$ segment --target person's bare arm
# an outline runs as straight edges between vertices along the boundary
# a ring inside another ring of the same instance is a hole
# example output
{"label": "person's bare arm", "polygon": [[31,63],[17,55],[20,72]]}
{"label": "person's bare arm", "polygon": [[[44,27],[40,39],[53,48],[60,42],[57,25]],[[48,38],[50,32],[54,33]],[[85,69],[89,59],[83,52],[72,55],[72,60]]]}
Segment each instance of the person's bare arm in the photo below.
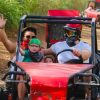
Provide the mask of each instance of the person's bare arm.
{"label": "person's bare arm", "polygon": [[54,53],[51,48],[46,48],[48,49],[42,49],[41,53],[42,52],[45,54],[43,55],[53,54],[54,54]]}
{"label": "person's bare arm", "polygon": [[22,54],[24,57],[25,53],[24,50],[21,48],[20,49],[21,56]]}
{"label": "person's bare arm", "polygon": [[79,50],[75,49],[73,49],[73,54],[78,57],[80,57],[80,55],[83,59],[83,61],[87,60],[91,55],[91,52],[89,50],[85,49],[80,52]]}
{"label": "person's bare arm", "polygon": [[9,40],[7,36],[4,28],[5,28],[6,21],[7,20],[3,18],[3,14],[1,17],[0,15],[0,39],[1,41],[10,53],[14,53],[16,48],[16,43],[15,43],[10,40]]}
{"label": "person's bare arm", "polygon": [[90,59],[91,53],[89,50],[85,49],[84,50],[83,49],[81,53],[83,60],[87,60],[89,57]]}
{"label": "person's bare arm", "polygon": [[16,48],[16,43],[15,43],[8,39],[8,38],[4,30],[2,29],[0,29],[0,39],[6,48],[10,53],[14,53]]}

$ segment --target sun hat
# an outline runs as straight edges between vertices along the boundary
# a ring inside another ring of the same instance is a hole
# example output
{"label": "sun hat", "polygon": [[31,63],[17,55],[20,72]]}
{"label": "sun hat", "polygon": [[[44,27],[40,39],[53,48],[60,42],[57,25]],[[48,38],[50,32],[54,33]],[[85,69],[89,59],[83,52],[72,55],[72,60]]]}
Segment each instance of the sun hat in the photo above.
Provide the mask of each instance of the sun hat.
{"label": "sun hat", "polygon": [[39,40],[40,39],[34,38],[30,40],[29,45],[35,44],[39,46],[41,46],[41,41]]}

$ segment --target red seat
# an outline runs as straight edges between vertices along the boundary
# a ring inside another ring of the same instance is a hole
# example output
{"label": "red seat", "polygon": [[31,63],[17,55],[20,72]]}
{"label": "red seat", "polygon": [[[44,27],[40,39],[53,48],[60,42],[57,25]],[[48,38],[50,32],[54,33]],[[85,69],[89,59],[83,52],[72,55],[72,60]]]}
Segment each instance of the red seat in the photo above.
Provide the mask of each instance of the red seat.
{"label": "red seat", "polygon": [[48,12],[48,16],[64,16],[73,17],[81,15],[79,14],[81,13],[77,10],[49,10]]}
{"label": "red seat", "polygon": [[[66,24],[47,24],[46,36],[47,44],[49,44],[49,46],[47,47],[49,47],[53,44],[59,41],[61,41],[65,38],[63,37],[64,33],[63,26]],[[80,12],[77,10],[49,10],[48,12],[48,16],[58,16],[71,17],[75,17],[76,15],[76,17],[80,16]]]}

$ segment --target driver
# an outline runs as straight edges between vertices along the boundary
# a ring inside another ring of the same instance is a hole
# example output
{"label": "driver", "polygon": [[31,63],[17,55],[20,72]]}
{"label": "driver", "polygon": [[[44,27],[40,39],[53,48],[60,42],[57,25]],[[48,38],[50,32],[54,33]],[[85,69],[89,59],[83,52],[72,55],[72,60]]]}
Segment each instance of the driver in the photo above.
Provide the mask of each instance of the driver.
{"label": "driver", "polygon": [[[82,59],[84,63],[89,63],[89,58],[91,55],[91,47],[89,46],[90,45],[80,40],[81,35],[81,31],[82,27],[81,29],[80,24],[66,24],[68,25],[64,26],[65,34],[64,32],[65,39],[64,41],[58,42],[54,44],[49,48],[44,50],[44,52],[43,50],[44,54],[53,54],[51,53],[58,55],[57,57],[58,63],[66,63],[68,62],[69,64],[70,60],[74,59],[79,60],[81,57],[81,61]],[[70,51],[65,50],[68,49],[72,50],[72,52]]]}

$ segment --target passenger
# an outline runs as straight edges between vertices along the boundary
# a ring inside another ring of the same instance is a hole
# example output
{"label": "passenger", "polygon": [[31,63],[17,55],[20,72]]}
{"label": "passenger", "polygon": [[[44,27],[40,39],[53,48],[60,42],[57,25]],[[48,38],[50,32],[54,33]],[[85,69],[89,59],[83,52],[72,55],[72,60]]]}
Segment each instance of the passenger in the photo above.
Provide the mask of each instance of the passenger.
{"label": "passenger", "polygon": [[[28,44],[30,40],[31,39],[36,38],[37,32],[35,28],[33,27],[27,27],[22,30],[21,38],[21,42],[20,40],[21,44],[22,45],[20,45],[23,50],[27,50],[28,48]],[[20,52],[19,52],[19,56],[18,61],[20,61],[20,63],[23,59],[24,58],[23,55],[20,54]]]}
{"label": "passenger", "polygon": [[43,53],[42,55],[40,51],[41,49],[41,41],[39,39],[35,38],[33,39],[31,39],[28,45],[28,49],[26,50],[24,50],[20,49],[21,54],[24,56],[23,62],[41,62],[43,58]]}
{"label": "passenger", "polygon": [[87,8],[84,10],[84,13],[85,17],[94,18],[96,18],[97,22],[98,21],[100,16],[100,12],[99,11],[95,9],[95,1],[90,1]]}
{"label": "passenger", "polygon": [[[23,62],[41,62],[43,58],[43,55],[39,52],[41,49],[41,41],[39,39],[35,38],[31,39],[28,44],[29,45],[25,45],[28,47],[24,50],[20,48],[20,52],[22,55],[23,56],[24,56]],[[26,85],[23,83],[19,83],[18,86],[18,94],[19,100],[24,100],[25,99],[25,95],[27,91]],[[17,76],[17,80],[24,80],[23,76],[19,75]]]}
{"label": "passenger", "polygon": [[[0,16],[0,39],[1,41],[10,53],[15,53],[17,44],[16,42],[11,42],[13,41],[9,40],[5,32],[5,30],[6,18],[5,20],[3,16],[4,15]],[[36,38],[37,32],[35,28],[31,27],[25,27],[27,28],[23,29],[21,39],[21,45],[22,49],[27,49],[29,40],[33,38]],[[25,84],[19,83],[18,86],[18,96],[19,100],[25,100],[23,99],[24,97],[26,92],[26,88]],[[21,61],[19,62],[23,61],[24,56],[20,56],[22,55],[19,53],[19,57],[18,61]],[[12,60],[12,62],[15,62],[16,58],[15,55]],[[14,69],[13,65],[12,67],[11,65],[10,71],[13,71]],[[20,80],[22,80],[23,80],[23,76],[22,79],[21,78],[20,76]],[[18,80],[18,77],[17,78]]]}
{"label": "passenger", "polygon": [[[8,38],[5,31],[6,18],[5,20],[3,16],[0,16],[0,39],[1,41],[10,53],[15,53],[16,49],[17,43],[10,40]],[[23,49],[27,49],[29,40],[32,38],[36,38],[37,32],[35,28],[33,27],[27,27],[22,30],[21,39],[21,46]]]}
{"label": "passenger", "polygon": [[[1,41],[10,53],[15,53],[16,51],[16,49],[17,43],[10,40],[8,38],[5,32],[5,31],[4,27],[5,29],[6,19],[2,18],[4,17],[2,15],[0,18],[0,39]],[[36,38],[37,32],[35,28],[33,27],[27,27],[22,30],[21,39],[21,48],[23,49],[27,49],[28,47],[28,43],[30,39],[35,38]],[[21,61],[23,60],[23,56],[21,56],[20,52],[19,55],[18,61],[22,62]],[[16,59],[16,56],[14,56],[12,60],[13,63]]]}
{"label": "passenger", "polygon": [[[43,59],[43,54],[40,53],[41,47],[41,41],[39,39],[35,38],[34,38],[30,40],[28,45],[28,49],[26,50],[22,50],[20,47],[20,51],[21,53],[24,57],[23,62],[41,62]],[[24,83],[19,83],[18,88],[18,90],[19,100],[24,100],[26,92],[27,92],[27,89]],[[20,75],[17,75],[17,79],[20,80],[24,80],[24,77]]]}
{"label": "passenger", "polygon": [[46,55],[44,58],[44,63],[55,63],[56,61],[54,56],[52,55]]}

